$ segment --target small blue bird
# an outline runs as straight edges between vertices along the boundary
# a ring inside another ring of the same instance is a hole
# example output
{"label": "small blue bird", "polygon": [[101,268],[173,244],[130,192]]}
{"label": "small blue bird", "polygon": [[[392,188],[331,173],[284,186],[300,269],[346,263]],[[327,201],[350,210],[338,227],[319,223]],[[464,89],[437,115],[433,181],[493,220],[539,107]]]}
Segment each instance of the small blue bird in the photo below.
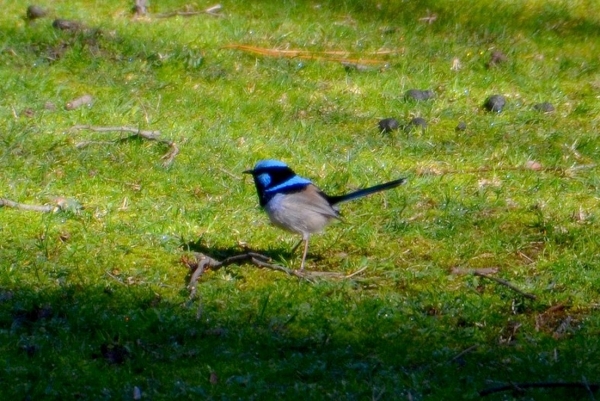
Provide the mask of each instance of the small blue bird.
{"label": "small blue bird", "polygon": [[330,196],[324,193],[308,179],[297,175],[294,171],[283,162],[275,160],[262,160],[257,163],[253,169],[244,172],[253,176],[259,200],[260,205],[266,212],[274,225],[288,231],[302,235],[302,239],[305,243],[300,270],[304,269],[305,260],[307,255],[309,239],[311,234],[321,232],[332,219],[340,219],[340,214],[336,204],[352,200],[378,192],[396,187],[404,183],[406,179],[399,179],[339,196]]}

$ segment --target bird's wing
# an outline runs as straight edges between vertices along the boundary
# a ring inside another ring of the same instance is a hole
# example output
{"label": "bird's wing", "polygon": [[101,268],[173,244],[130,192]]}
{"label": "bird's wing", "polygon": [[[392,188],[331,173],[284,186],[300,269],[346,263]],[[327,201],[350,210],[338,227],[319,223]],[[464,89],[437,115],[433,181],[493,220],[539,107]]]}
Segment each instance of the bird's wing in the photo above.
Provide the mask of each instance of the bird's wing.
{"label": "bird's wing", "polygon": [[308,212],[318,213],[328,218],[339,218],[339,214],[337,210],[331,206],[325,195],[315,186],[311,184],[301,191],[286,195],[283,202],[287,203],[293,209],[302,209]]}

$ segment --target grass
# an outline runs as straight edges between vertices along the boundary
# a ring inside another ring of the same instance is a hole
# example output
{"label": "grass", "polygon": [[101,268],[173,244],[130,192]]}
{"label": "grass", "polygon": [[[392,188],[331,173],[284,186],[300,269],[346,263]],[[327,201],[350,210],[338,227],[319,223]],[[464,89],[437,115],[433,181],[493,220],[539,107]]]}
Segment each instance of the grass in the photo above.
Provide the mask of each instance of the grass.
{"label": "grass", "polygon": [[[0,197],[28,204],[52,203],[57,196],[77,200],[85,209],[44,214],[0,207],[0,377],[3,399],[131,399],[138,388],[142,399],[478,399],[482,389],[509,382],[599,382],[600,360],[598,197],[600,50],[598,35],[600,7],[592,2],[543,1],[417,2],[226,2],[221,19],[209,16],[132,20],[127,2],[58,1],[41,3],[52,15],[31,24],[24,21],[25,5],[1,0],[0,79],[3,94],[0,136]],[[343,206],[344,221],[311,240],[308,269],[349,273],[366,267],[366,272],[352,280],[322,280],[313,284],[245,264],[205,274],[199,286],[202,302],[188,306],[187,271],[180,258],[199,247],[216,257],[237,253],[239,241],[289,267],[298,267],[299,255],[289,254],[295,238],[270,226],[257,204],[254,186],[240,173],[263,158],[279,158],[332,194],[404,176],[410,179],[404,187]],[[259,47],[319,51],[348,50],[360,56],[383,49],[403,50],[383,59],[388,68],[347,71],[340,63],[258,56],[222,47],[234,43]],[[70,130],[78,124],[159,130],[182,150],[170,167],[161,165],[167,146],[118,134]],[[392,116],[405,123],[417,115],[430,123],[425,131],[377,133],[377,120]],[[499,269],[495,275],[538,297],[533,301],[486,278],[453,274],[453,269],[492,268]],[[524,399],[594,399],[589,390],[527,389]],[[64,32],[52,29],[52,18],[75,19],[102,31]],[[501,114],[489,114],[480,107],[490,94],[503,94],[509,102]],[[411,88],[436,90],[435,100],[418,103],[406,101],[402,93]],[[64,104],[88,92],[95,98],[92,106],[66,112]],[[154,14],[183,8],[187,3],[174,0],[150,4]],[[508,61],[492,68],[485,67],[493,50],[503,51]],[[531,107],[542,100],[553,103],[557,112],[542,115]],[[121,139],[115,143],[76,148],[77,142]],[[517,393],[490,394],[489,399],[517,399]],[[418,19],[434,13],[438,18],[430,25]],[[468,124],[464,133],[453,130],[460,120]],[[451,70],[454,58],[460,59],[461,70]],[[537,161],[542,169],[520,168]]]}

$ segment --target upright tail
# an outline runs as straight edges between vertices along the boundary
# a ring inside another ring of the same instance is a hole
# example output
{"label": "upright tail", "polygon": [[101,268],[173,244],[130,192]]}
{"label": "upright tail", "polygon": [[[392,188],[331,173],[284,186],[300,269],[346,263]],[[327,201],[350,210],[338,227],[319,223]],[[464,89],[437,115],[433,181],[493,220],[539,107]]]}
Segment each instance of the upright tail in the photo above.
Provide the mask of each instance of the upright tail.
{"label": "upright tail", "polygon": [[372,194],[378,192],[394,188],[402,184],[407,180],[403,178],[381,184],[371,187],[355,191],[344,195],[334,196],[328,196],[328,199],[331,204],[334,205],[338,203],[349,201]]}

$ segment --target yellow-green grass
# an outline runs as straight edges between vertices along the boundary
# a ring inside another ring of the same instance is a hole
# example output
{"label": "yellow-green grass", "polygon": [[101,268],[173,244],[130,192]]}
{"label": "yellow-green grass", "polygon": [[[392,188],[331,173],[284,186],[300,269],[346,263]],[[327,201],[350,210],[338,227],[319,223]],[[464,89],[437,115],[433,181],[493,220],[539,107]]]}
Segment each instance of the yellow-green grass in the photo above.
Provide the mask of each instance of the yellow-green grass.
{"label": "yellow-green grass", "polygon": [[[0,378],[2,399],[130,399],[140,394],[143,399],[478,399],[478,390],[509,382],[580,382],[582,390],[528,389],[530,399],[592,399],[584,384],[599,382],[599,182],[600,6],[591,1],[425,1],[223,2],[222,15],[132,19],[129,2],[57,1],[38,3],[51,14],[30,24],[23,19],[27,4],[2,0],[0,20],[0,79],[2,91],[0,138],[0,197],[26,204],[51,204],[59,197],[77,200],[85,208],[48,214],[0,207]],[[272,227],[258,207],[253,183],[241,173],[262,158],[280,159],[333,195],[402,176],[409,178],[406,186],[342,206],[343,220],[311,240],[307,269],[361,274],[348,280],[321,280],[311,283],[247,264],[205,273],[198,285],[201,302],[188,303],[187,269],[180,259],[198,248],[218,258],[242,252],[242,242],[289,268],[298,268],[300,255],[289,252],[298,238]],[[224,47],[232,43],[279,50],[348,51],[353,59],[382,59],[382,65],[354,71],[338,62],[262,56]],[[163,166],[166,144],[128,138],[127,134],[72,130],[75,125],[124,126],[159,131],[181,149],[171,166]],[[428,120],[428,129],[382,134],[376,129],[379,119],[392,116],[404,124],[417,115]],[[489,268],[535,300],[494,281],[458,271]],[[502,114],[485,112],[481,106],[491,94],[505,95],[508,104]],[[51,27],[54,18],[75,19],[86,25],[81,32],[62,32]],[[434,89],[436,98],[420,103],[404,100],[405,90]],[[172,0],[149,5],[152,14],[184,9],[186,2]],[[64,104],[86,93],[94,97],[92,106],[67,112]],[[550,101],[557,111],[546,115],[533,110],[534,103]],[[487,67],[493,51],[505,53],[506,62]],[[371,54],[384,50],[399,51],[386,57]],[[115,141],[78,147],[82,141]],[[466,131],[454,131],[460,120],[467,124]],[[200,10],[213,4],[194,4]]]}

